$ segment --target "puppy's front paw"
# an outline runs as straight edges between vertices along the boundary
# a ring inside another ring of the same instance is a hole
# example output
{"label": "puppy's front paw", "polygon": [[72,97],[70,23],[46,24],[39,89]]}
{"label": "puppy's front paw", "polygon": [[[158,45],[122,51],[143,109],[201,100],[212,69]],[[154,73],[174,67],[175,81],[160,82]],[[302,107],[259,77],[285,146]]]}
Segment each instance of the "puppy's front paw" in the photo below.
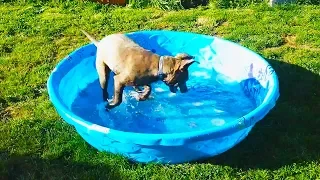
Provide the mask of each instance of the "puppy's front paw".
{"label": "puppy's front paw", "polygon": [[106,100],[108,101],[104,101],[103,103],[103,107],[104,105],[105,110],[109,111],[110,107],[110,101]]}
{"label": "puppy's front paw", "polygon": [[105,109],[108,111],[113,108],[115,107],[113,105],[108,103],[108,104],[105,105]]}
{"label": "puppy's front paw", "polygon": [[136,96],[136,100],[139,101],[144,101],[148,99],[148,97],[144,95],[142,95],[140,94]]}
{"label": "puppy's front paw", "polygon": [[105,105],[106,110],[110,110],[118,106],[119,104],[120,103],[116,103],[112,101],[108,103]]}

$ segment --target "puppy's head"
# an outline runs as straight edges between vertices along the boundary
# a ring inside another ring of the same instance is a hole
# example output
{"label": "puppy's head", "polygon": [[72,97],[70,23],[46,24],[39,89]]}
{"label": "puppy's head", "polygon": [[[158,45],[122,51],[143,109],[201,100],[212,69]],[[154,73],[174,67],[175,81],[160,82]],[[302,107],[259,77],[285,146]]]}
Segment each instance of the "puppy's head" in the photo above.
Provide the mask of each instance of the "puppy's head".
{"label": "puppy's head", "polygon": [[188,91],[188,89],[186,83],[188,81],[189,77],[188,69],[190,65],[196,62],[198,63],[198,62],[194,60],[194,57],[185,53],[180,53],[173,57],[169,57],[167,58],[171,58],[172,62],[169,66],[170,71],[167,73],[165,79],[164,77],[164,81],[169,87],[171,92],[176,93],[178,86],[179,88],[181,93],[184,93]]}

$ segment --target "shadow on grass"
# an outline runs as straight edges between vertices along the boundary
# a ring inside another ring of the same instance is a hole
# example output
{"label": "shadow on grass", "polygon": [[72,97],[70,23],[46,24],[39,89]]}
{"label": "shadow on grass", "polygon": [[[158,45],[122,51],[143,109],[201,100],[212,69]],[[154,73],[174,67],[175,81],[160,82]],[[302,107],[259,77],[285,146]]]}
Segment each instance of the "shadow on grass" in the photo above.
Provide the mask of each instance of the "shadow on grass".
{"label": "shadow on grass", "polygon": [[230,150],[212,159],[205,161],[210,163],[246,169],[264,168],[269,169],[276,169],[285,165],[290,165],[294,163],[301,163],[320,159],[320,136],[319,132],[320,122],[320,76],[309,71],[299,66],[286,63],[277,60],[267,59],[275,70],[278,76],[280,85],[280,97],[275,107],[264,119],[257,123],[246,139],[241,143]]}
{"label": "shadow on grass", "polygon": [[10,155],[5,152],[0,152],[0,179],[121,179],[117,169],[110,167],[106,164],[100,163],[92,165],[91,164],[74,162],[63,160],[62,159],[46,160],[38,157],[26,156],[20,156]]}

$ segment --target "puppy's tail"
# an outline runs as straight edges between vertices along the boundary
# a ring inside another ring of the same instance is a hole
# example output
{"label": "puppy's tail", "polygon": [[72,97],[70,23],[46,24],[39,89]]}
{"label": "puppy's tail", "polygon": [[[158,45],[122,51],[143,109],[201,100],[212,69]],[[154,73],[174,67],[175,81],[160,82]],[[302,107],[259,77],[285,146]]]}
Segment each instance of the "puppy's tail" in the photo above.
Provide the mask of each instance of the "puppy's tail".
{"label": "puppy's tail", "polygon": [[89,34],[85,31],[83,30],[81,30],[93,44],[97,47],[98,47],[99,42],[95,39]]}

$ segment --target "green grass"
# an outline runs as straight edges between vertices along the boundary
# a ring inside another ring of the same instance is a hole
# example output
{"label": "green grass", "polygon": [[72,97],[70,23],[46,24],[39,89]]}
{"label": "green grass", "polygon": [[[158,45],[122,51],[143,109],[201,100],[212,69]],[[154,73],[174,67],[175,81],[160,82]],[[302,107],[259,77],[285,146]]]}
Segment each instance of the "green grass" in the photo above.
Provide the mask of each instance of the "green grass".
{"label": "green grass", "polygon": [[[320,61],[320,9],[316,6],[287,6],[271,8],[264,6],[254,6],[243,9],[213,9],[203,8],[188,10],[167,12],[155,9],[136,10],[128,8],[116,8],[87,3],[67,2],[63,3],[38,5],[28,4],[0,4],[0,171],[0,179],[116,179],[249,179],[313,179],[320,178]],[[79,30],[79,26],[101,39],[106,34],[147,29],[165,29],[187,31],[219,36],[239,43],[261,54],[271,63],[279,76],[281,96],[276,106],[265,119],[258,123],[244,141],[232,149],[221,155],[202,162],[173,165],[140,164],[130,163],[123,157],[97,151],[91,147],[68,125],[58,116],[48,98],[46,83],[49,73],[62,58],[75,49],[90,42]]]}

